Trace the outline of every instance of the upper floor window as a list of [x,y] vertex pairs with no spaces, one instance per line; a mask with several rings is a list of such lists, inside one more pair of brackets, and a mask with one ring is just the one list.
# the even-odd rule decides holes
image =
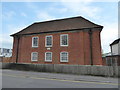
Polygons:
[[68,62],[68,52],[61,52],[60,55],[60,61],[63,62]]
[[50,36],[46,36],[46,40],[45,43],[46,41],[45,46],[48,47],[52,47],[52,35],[48,35]]
[[32,52],[31,55],[31,61],[37,61],[38,59],[38,52]]
[[68,46],[68,34],[64,34],[60,35],[60,45],[63,46]]
[[45,61],[51,62],[52,60],[52,52],[46,52],[45,55]]
[[38,37],[32,37],[32,47],[38,47]]

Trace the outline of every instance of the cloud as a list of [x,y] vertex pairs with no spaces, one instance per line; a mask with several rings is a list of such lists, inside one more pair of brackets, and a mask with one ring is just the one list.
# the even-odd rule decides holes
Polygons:
[[[0,37],[3,39],[0,39],[0,42],[3,42],[1,43],[6,42],[11,43],[11,39],[12,40],[8,34],[0,34]],[[9,39],[8,40],[8,38],[9,38]]]
[[25,25],[20,25],[18,26],[10,24],[8,25],[6,25],[6,29],[8,30],[7,33],[5,32],[0,33],[0,39],[1,37],[0,42],[1,44],[2,42],[2,46],[0,47],[8,48],[12,48],[13,40],[13,39],[10,35],[15,33],[21,30],[27,26]]
[[84,0],[78,0],[75,2],[64,2],[64,0],[61,2],[63,6],[73,13],[75,14],[82,15],[86,16],[86,15],[93,18],[95,18],[99,15],[97,15],[99,11],[100,13],[101,9],[97,7],[93,6],[90,5],[92,1],[93,0],[86,0],[88,1]]
[[[14,24],[10,24],[6,25],[6,27],[7,31],[8,29],[7,34],[9,34],[9,35],[17,32],[23,29],[28,25],[24,24],[18,24],[20,25]],[[4,32],[3,33],[4,35]],[[6,32],[5,31],[5,33],[6,33]]]
[[[0,34],[0,36],[1,40],[0,38],[1,47],[3,47],[6,48],[4,47],[8,48],[12,48],[11,45],[12,47],[12,42],[13,42],[12,38],[7,34],[2,34],[4,33]],[[9,45],[10,45],[10,46],[9,47]]]
[[39,12],[38,14],[37,12],[37,17],[39,21],[42,20],[46,21],[47,20],[53,20],[54,18],[54,17],[50,15],[46,12]]
[[[78,16],[78,15],[82,15],[82,16],[88,16],[88,17],[92,17],[92,18],[99,18],[99,15],[98,14],[101,11],[101,9],[97,7],[94,7],[94,6],[90,5],[93,0],[76,0],[75,2],[66,2],[67,1],[61,0],[59,1],[59,3],[57,2],[57,5],[55,5],[53,4],[53,5],[51,5],[51,7],[46,7],[46,8],[44,8],[44,10],[42,10],[38,6],[33,3],[30,2],[29,3],[26,3],[27,7],[33,11],[35,13],[37,22],[39,20],[51,20],[51,19],[56,19],[56,17],[54,15],[51,15],[51,13],[57,12],[57,13],[63,14],[64,13],[65,16],[65,12],[67,14],[67,13],[71,13],[71,15],[77,15]],[[57,5],[62,5],[62,7],[58,7]],[[60,16],[65,17],[63,15]],[[39,19],[37,20],[37,19]],[[50,11],[51,11],[51,12]]]
[[102,47],[104,52],[110,52],[110,46],[109,46],[112,42],[118,38],[118,24],[116,23],[104,23],[102,24],[104,27],[101,33],[101,41]]
[[26,6],[30,9],[34,10],[35,11],[40,9],[34,4],[35,3],[30,2],[26,2]]
[[52,20],[56,18],[48,13],[49,9],[43,10],[41,10],[38,6],[33,3],[26,3],[27,7],[32,10],[35,14],[36,15],[35,18],[36,16],[36,21],[40,21],[44,20],[44,21],[48,20]]
[[57,8],[57,4],[56,6],[53,6],[47,9],[52,12],[53,11],[61,14],[66,13],[68,12],[68,8],[60,7]]
[[14,18],[12,17],[16,15],[17,14],[13,11],[8,11],[10,12],[4,12],[2,13],[2,17],[4,20],[8,20]]

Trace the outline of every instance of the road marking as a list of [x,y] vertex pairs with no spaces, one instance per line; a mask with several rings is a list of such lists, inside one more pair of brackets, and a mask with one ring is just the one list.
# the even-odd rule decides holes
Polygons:
[[82,83],[91,83],[100,84],[104,84],[115,85],[119,85],[116,83],[108,83],[96,82],[84,81],[78,81],[68,80],[56,79],[43,78],[31,77],[29,78],[37,79],[41,79],[50,80],[63,81],[73,82]]
[[20,76],[9,74],[1,74],[4,75],[14,77],[20,77],[25,78],[25,76],[22,76],[18,75]]
[[40,79],[49,80],[62,81],[72,82],[79,83],[89,83],[98,84],[102,84],[115,85],[120,85],[120,84],[114,83],[109,83],[99,82],[95,82],[91,81],[93,82],[87,81],[80,81],[68,80],[56,79],[44,78],[34,77],[26,75],[21,75],[23,76],[18,75],[8,74],[1,74],[6,76],[17,77],[24,78],[28,77],[32,79]]

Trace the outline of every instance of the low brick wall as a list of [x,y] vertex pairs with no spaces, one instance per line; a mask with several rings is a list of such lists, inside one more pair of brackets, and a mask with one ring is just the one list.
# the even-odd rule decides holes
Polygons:
[[110,66],[115,65],[116,67],[116,65],[119,66],[120,66],[120,55],[109,55],[111,56],[102,57],[102,65],[105,65]]
[[0,62],[6,63],[10,63],[12,58],[13,57],[0,57]]
[[7,63],[3,63],[2,65],[2,69],[12,69],[32,71],[47,72],[63,73],[70,74],[86,75],[91,75],[100,76],[113,77],[117,77],[119,76],[120,78],[120,69],[119,69],[120,67],[106,66],[96,66],[80,65],[73,65],[57,64],[23,64]]

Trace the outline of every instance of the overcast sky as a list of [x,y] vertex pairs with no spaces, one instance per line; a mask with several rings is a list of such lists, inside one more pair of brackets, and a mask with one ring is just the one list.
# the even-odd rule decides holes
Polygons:
[[2,2],[2,32],[0,32],[0,37],[2,37],[2,39],[0,39],[0,43],[2,43],[2,47],[1,45],[0,47],[8,48],[12,48],[13,39],[10,35],[19,31],[26,27],[35,22],[39,22],[49,20],[66,18],[71,17],[81,16],[97,24],[104,26],[104,27],[101,33],[101,42],[104,53],[110,52],[110,49],[109,44],[113,42],[114,40],[118,38],[118,2],[91,2],[93,1],[85,2],[78,1],[76,2],[68,2],[61,1],[57,2]]

